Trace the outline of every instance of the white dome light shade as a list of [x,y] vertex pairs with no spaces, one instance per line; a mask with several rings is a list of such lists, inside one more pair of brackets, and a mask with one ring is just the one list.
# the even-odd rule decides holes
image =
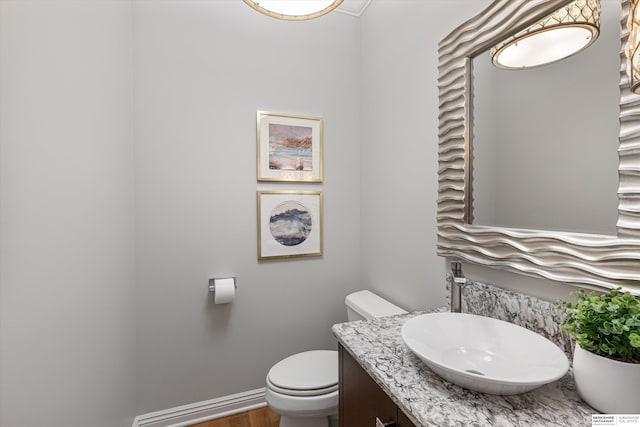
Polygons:
[[304,20],[318,17],[330,12],[339,6],[344,0],[242,0],[247,4],[254,9],[268,16],[280,19],[291,20]]
[[627,57],[627,75],[629,79],[630,88],[635,94],[640,94],[640,13],[639,0],[632,0],[632,8],[630,9],[627,24],[629,32],[628,40],[625,48],[625,52]]
[[599,0],[576,0],[553,14],[532,26],[500,43],[491,49],[492,62],[498,67],[505,69],[524,69],[543,65],[555,62],[575,54],[589,47],[599,37],[599,28],[601,7]]
[[567,27],[557,27],[529,35],[506,46],[494,58],[494,63],[500,67],[517,69],[534,67],[551,63],[565,58],[586,48],[593,41],[593,35],[589,28],[574,26]]

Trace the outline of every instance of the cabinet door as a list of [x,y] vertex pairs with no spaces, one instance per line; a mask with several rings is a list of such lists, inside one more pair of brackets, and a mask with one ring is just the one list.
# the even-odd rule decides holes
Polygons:
[[416,427],[410,419],[406,416],[402,410],[398,409],[398,418],[397,427]]
[[395,404],[356,361],[340,345],[340,366],[339,419],[340,427],[376,427],[376,417],[385,425],[394,425],[397,421],[397,408]]

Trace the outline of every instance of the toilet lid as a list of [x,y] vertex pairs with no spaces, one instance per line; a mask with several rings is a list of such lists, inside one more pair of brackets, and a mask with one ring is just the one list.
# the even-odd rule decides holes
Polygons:
[[337,351],[321,350],[317,350],[299,353],[282,360],[273,366],[269,372],[267,377],[267,381],[279,389],[295,391],[309,391],[313,390],[325,392],[327,389],[331,390],[337,388],[338,378],[338,356]]
[[303,390],[283,388],[274,385],[267,376],[267,388],[275,392],[288,396],[305,397],[324,396],[334,392],[338,392],[339,385],[335,384],[327,388]]

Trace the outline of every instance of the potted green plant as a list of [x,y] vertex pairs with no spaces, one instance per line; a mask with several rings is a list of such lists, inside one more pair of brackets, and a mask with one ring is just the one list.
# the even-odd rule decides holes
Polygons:
[[575,302],[562,301],[559,306],[565,309],[565,316],[561,324],[562,329],[571,333],[576,341],[573,362],[573,372],[578,393],[591,406],[600,412],[620,414],[631,414],[640,413],[640,300],[628,292],[623,292],[618,288],[601,295],[581,289],[570,294],[576,298]]

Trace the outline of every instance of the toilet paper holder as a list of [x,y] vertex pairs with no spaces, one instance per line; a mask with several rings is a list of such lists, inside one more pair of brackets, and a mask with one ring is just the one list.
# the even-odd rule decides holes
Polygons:
[[[226,278],[210,278],[209,281],[209,292],[214,293],[215,293],[215,284],[216,280],[222,280]],[[236,278],[234,277],[230,277],[230,279],[233,279],[234,287],[236,289],[237,289]]]

